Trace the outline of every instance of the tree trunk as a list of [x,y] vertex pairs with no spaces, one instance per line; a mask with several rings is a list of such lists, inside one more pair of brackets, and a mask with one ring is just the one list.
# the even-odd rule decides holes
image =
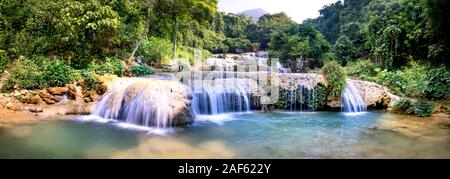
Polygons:
[[139,39],[129,59],[129,61],[131,61],[137,51],[142,43],[144,37],[148,34],[151,21],[151,17],[153,6],[153,0],[147,0],[147,19],[146,24],[144,28],[144,31],[139,38]]
[[175,26],[173,30],[173,49],[172,60],[175,62],[176,61],[177,49],[178,29],[178,19],[175,15],[174,22],[174,26]]

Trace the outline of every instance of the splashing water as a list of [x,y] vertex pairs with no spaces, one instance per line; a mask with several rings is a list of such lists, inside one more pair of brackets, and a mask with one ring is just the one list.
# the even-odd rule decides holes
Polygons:
[[347,82],[347,85],[343,93],[342,94],[342,100],[341,98],[342,103],[342,107],[344,112],[358,113],[367,111],[366,105],[365,104],[363,100],[359,94],[358,91],[351,82]]
[[138,78],[136,79],[127,79],[121,80],[113,85],[103,97],[96,107],[92,114],[98,116],[108,119],[113,119],[130,124],[149,127],[166,128],[173,126],[174,122],[173,120],[177,113],[179,113],[182,108],[183,98],[183,86],[171,81],[153,80]]

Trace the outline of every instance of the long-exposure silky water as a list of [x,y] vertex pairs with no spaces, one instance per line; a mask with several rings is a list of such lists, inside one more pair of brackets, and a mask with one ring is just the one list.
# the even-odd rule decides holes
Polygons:
[[131,124],[148,127],[165,128],[172,127],[181,121],[174,121],[174,119],[183,109],[189,111],[185,105],[184,101],[186,97],[187,89],[182,85],[174,81],[166,80],[152,80],[144,78],[132,78],[128,79],[120,80],[114,84],[102,98],[96,107],[92,114],[107,119],[112,119]]
[[345,88],[343,93],[342,94],[342,108],[344,112],[355,113],[359,113],[367,111],[367,108],[362,98],[355,87],[351,82],[347,82],[346,88]]

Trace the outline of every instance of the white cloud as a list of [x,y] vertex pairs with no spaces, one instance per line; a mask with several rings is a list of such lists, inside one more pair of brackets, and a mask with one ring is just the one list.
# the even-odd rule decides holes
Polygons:
[[319,11],[323,6],[339,1],[337,0],[219,0],[219,10],[225,12],[237,13],[246,10],[250,9],[261,8],[271,13],[276,13],[282,11],[286,13],[296,21],[300,23],[304,20],[308,18],[315,18],[319,16]]

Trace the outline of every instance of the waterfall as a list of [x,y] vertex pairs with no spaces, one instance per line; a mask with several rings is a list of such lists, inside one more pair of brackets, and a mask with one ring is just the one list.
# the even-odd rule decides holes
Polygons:
[[240,79],[216,79],[213,84],[207,83],[201,84],[201,88],[200,91],[194,91],[193,95],[192,108],[195,114],[203,114],[214,115],[231,112],[247,112],[251,110],[250,101],[250,97],[249,92],[244,86],[244,80]]
[[112,119],[131,124],[148,127],[167,128],[187,121],[179,121],[180,114],[185,114],[186,118],[180,119],[183,120],[189,117],[189,110],[187,110],[187,104],[185,100],[187,92],[184,86],[172,81],[154,80],[139,78],[122,79],[112,85],[96,106],[92,114],[98,116],[108,119]]
[[366,106],[363,100],[359,94],[358,91],[351,82],[347,82],[346,88],[342,94],[342,100],[341,98],[343,111],[348,112],[363,112],[367,111]]

